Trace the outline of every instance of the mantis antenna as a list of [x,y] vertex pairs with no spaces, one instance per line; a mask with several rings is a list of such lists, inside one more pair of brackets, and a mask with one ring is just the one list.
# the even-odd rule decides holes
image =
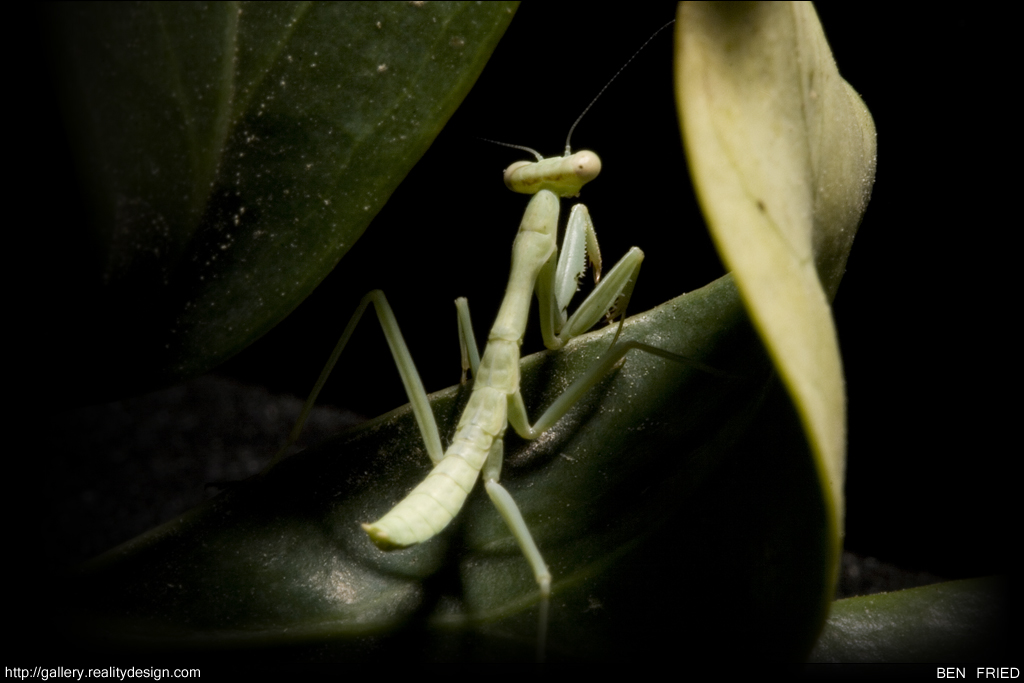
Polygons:
[[[607,89],[640,53],[643,49],[667,27],[676,22],[672,19],[654,32],[633,54],[605,84],[597,94],[584,109],[571,126],[568,132],[563,157],[571,157],[571,137],[575,129],[582,119]],[[545,157],[537,151],[528,147],[485,138],[478,138],[484,141],[503,146],[528,152],[534,155],[538,161],[543,161]]]
[[607,89],[650,42],[669,26],[676,22],[672,19],[654,32],[634,53],[605,84],[594,98],[585,108],[570,128],[567,136],[564,154],[567,157],[571,155],[571,151],[570,142],[572,134],[579,123],[582,119]]

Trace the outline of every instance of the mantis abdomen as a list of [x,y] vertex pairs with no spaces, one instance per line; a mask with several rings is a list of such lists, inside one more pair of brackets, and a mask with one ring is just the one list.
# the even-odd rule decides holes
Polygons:
[[[412,492],[376,523],[362,525],[376,545],[384,549],[403,548],[429,539],[448,525],[461,508],[474,485],[495,442],[503,437],[506,425],[508,395],[518,390],[518,343],[499,340],[496,345],[492,339],[481,362],[476,385],[459,422],[454,438],[444,457]],[[505,357],[511,350],[516,359],[513,372],[485,372],[493,365],[495,357]],[[497,387],[484,384],[489,379],[505,386]]]

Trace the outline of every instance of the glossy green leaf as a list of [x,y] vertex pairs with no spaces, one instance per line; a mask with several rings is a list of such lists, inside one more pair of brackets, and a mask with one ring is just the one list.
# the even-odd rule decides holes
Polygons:
[[832,569],[837,576],[842,537],[846,434],[844,379],[829,301],[834,296],[875,176],[875,128],[869,113],[854,90],[840,77],[811,3],[686,3],[681,10],[678,25],[677,91],[686,148],[699,198],[722,259],[734,275],[748,310],[798,411],[813,452],[830,513]]
[[97,254],[89,279],[69,282],[58,296],[75,301],[69,323],[93,360],[84,366],[77,357],[55,370],[68,390],[85,398],[133,391],[201,374],[254,341],[293,310],[339,262],[433,140],[473,84],[512,16],[513,3],[393,3],[115,3],[54,5],[48,15],[68,123],[91,201]]
[[995,577],[941,583],[914,589],[853,598],[837,601],[810,658],[814,662],[864,662],[887,663],[936,662],[948,664],[958,662],[998,663],[1000,655],[1010,651],[1006,642],[1008,594],[1005,582]]

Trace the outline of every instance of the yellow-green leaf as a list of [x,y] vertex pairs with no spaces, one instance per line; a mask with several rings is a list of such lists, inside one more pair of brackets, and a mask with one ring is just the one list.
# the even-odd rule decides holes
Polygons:
[[870,193],[875,167],[875,130],[869,113],[853,89],[840,77],[813,7],[808,3],[688,3],[681,7],[678,24],[677,87],[685,144],[698,197],[724,263],[733,272],[743,300],[794,402],[815,458],[831,518],[833,575],[837,571],[843,524],[843,487],[846,442],[844,380],[830,305],[843,272],[848,251]]

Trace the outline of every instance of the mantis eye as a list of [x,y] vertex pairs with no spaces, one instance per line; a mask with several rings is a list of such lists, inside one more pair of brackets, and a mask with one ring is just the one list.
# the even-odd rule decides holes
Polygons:
[[503,173],[504,182],[509,189],[513,189],[513,174],[520,169],[530,165],[535,162],[523,161],[512,163]]
[[572,156],[573,168],[576,176],[584,183],[588,182],[598,176],[601,170],[601,162],[599,158],[595,153],[588,151],[581,151]]

